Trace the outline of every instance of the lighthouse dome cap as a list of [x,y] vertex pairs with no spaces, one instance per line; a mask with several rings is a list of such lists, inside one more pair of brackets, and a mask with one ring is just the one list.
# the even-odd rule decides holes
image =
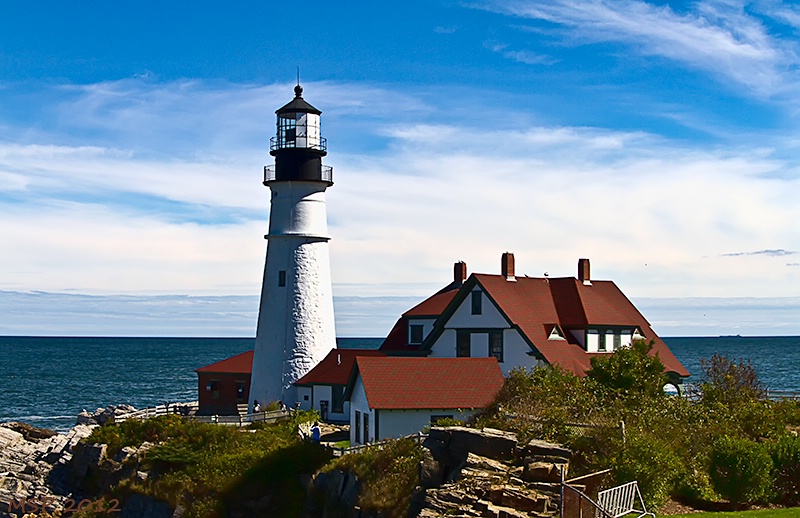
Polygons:
[[290,102],[274,112],[279,115],[290,113],[310,113],[320,115],[322,112],[311,105],[302,98],[303,89],[299,84],[294,88],[295,94],[295,98]]

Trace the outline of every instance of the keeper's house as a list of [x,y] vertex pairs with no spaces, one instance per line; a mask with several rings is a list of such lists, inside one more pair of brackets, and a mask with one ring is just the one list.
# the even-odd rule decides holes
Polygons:
[[251,350],[197,369],[198,381],[198,415],[239,415],[240,406],[244,406],[248,403],[253,354]]
[[612,281],[591,279],[589,259],[579,259],[578,276],[561,278],[516,276],[514,254],[502,253],[500,275],[473,274],[468,277],[464,262],[455,264],[453,283],[402,315],[379,349],[389,355],[423,356],[433,358],[495,357],[504,375],[516,367],[531,368],[540,365],[557,365],[579,376],[586,375],[592,357],[607,355],[637,339],[655,342],[651,353],[659,356],[673,385],[679,389],[688,372],[654,331],[646,319]]
[[370,443],[393,437],[399,437],[415,433],[443,418],[468,419],[478,410],[491,404],[505,380],[495,357],[473,358],[430,358],[358,356],[345,397],[350,403],[350,445]]

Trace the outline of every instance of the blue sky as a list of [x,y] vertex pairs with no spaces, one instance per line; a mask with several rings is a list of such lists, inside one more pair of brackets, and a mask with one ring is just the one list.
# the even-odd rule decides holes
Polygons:
[[244,2],[224,6],[210,2],[84,2],[78,7],[60,2],[0,3],[0,326],[0,334],[184,335],[254,336],[268,216],[268,190],[259,184],[274,126],[274,110],[290,99],[298,65],[307,100],[321,109],[335,181],[327,196],[338,335],[383,336],[400,313],[449,281],[454,261],[465,260],[472,272],[496,273],[502,251],[514,251],[521,275],[573,276],[580,256],[591,258],[593,277],[614,280],[662,335],[800,334],[800,138],[800,7],[778,1],[663,2],[630,0],[304,3]]

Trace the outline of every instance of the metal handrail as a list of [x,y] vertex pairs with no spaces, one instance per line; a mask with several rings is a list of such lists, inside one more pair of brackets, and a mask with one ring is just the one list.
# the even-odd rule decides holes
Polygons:
[[[647,511],[641,494],[639,490],[637,481],[632,481],[625,484],[599,492],[598,497],[599,505],[606,510],[615,518],[620,518],[628,515],[632,513],[637,513],[639,518],[646,516],[651,516],[655,518],[655,514]],[[642,509],[636,509],[636,504],[637,496]]]
[[[590,506],[594,508],[595,512],[595,518],[614,518],[610,513],[603,508],[582,491],[575,487],[562,481],[561,486],[562,490],[560,512],[561,518],[564,518],[564,490],[570,490],[579,497],[579,502],[586,502],[590,504]],[[582,509],[579,514],[582,516]]]
[[[280,149],[294,148],[303,149],[310,149],[322,151],[327,151],[327,138],[319,136],[319,143],[315,145],[308,145],[301,148],[297,148],[295,140],[287,139],[280,139],[277,137],[270,137],[270,150],[273,151]],[[304,138],[308,140],[308,136]]]
[[[321,165],[319,182],[320,181],[328,182],[333,183],[333,167],[326,165]],[[277,180],[277,173],[275,165],[265,165],[264,168],[264,184]]]

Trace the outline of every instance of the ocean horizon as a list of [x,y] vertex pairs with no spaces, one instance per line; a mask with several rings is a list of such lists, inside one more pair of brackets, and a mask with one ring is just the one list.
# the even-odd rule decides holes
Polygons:
[[[64,432],[75,424],[77,414],[83,410],[91,411],[111,405],[128,404],[141,408],[172,402],[194,401],[198,398],[196,369],[253,348],[255,338],[140,337],[0,336],[0,395],[0,422],[21,421],[36,426]],[[715,337],[668,337],[662,338],[691,374],[690,383],[701,380],[700,360],[718,354],[751,362],[764,386],[772,390],[800,391],[800,372],[794,367],[800,364],[800,336],[774,336],[756,337],[735,335]],[[375,349],[384,338],[344,338],[337,338],[337,347]]]

